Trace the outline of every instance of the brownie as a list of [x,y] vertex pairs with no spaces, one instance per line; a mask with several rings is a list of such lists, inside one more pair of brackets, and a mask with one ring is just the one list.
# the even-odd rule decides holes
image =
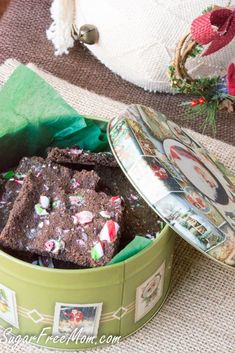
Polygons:
[[14,170],[10,170],[6,172],[1,174],[0,189],[0,233],[5,225],[8,219],[10,211],[17,196],[22,186],[25,177],[28,172],[33,168],[35,173],[37,174],[44,162],[43,158],[37,157],[30,158],[24,157],[20,162],[19,166]]
[[97,190],[99,187],[100,182],[100,178],[97,173],[93,170],[90,171],[84,170],[80,171],[74,171],[73,176],[73,177],[71,180],[71,184],[76,188],[90,189]]
[[[24,157],[20,162],[18,167],[14,170],[11,170],[5,173],[2,173],[0,180],[0,233],[5,225],[9,216],[10,211],[17,196],[23,184],[25,176],[31,173],[38,177],[44,178],[45,174],[48,182],[50,178],[50,184],[56,183],[60,183],[61,180],[72,183],[74,188],[79,187],[96,189],[100,179],[98,175],[93,171],[86,171],[76,172],[52,162],[52,161],[44,159],[40,157]],[[66,186],[70,188],[70,185]]]
[[[159,230],[159,218],[140,196],[118,166],[112,154],[108,153],[96,153],[87,152],[77,149],[64,149],[52,148],[46,160],[39,157],[23,158],[15,171],[10,171],[0,179],[0,192],[2,204],[0,203],[0,216],[4,210],[6,215],[2,222],[2,233],[0,228],[0,246],[10,254],[23,260],[40,266],[70,269],[92,267],[104,265],[111,260],[114,255],[134,238],[136,234],[152,238],[154,238]],[[3,200],[8,201],[9,207],[1,207],[6,204]]]
[[46,171],[43,176],[38,177],[31,173],[25,177],[23,185],[15,201],[7,223],[0,236],[0,244],[6,248],[21,251],[26,251],[43,256],[48,256],[66,262],[70,262],[82,267],[93,267],[103,265],[110,261],[115,254],[118,248],[122,226],[122,220],[123,208],[121,199],[117,198],[113,198],[102,192],[98,193],[94,190],[90,189],[74,188],[70,181],[62,177],[56,180],[52,177],[51,169]]
[[102,181],[101,188],[107,193],[118,195],[123,199],[125,206],[123,228],[123,235],[121,239],[121,246],[122,248],[130,242],[137,235],[144,236],[150,238],[155,238],[160,228],[161,222],[158,215],[147,204],[132,185],[124,174],[120,168],[103,168],[97,165],[94,169]]
[[161,223],[157,214],[146,203],[128,180],[118,165],[113,155],[108,152],[97,153],[85,152],[79,149],[65,149],[53,148],[49,151],[48,158],[59,164],[71,165],[79,170],[82,168],[90,168],[91,165],[93,169],[100,177],[99,189],[104,191],[109,194],[114,195],[120,195],[124,201],[125,206],[124,217],[123,235],[121,239],[121,248],[128,244],[137,234],[151,238],[154,238],[160,229]]
[[48,159],[54,162],[61,164],[73,164],[88,165],[92,166],[99,165],[105,167],[118,167],[118,164],[111,152],[106,152],[94,153],[87,151],[74,147],[75,148],[65,149],[53,148],[48,151]]

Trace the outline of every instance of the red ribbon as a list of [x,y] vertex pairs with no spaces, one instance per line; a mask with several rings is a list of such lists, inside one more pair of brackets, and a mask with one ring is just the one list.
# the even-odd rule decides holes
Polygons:
[[227,77],[226,75],[227,85],[228,92],[231,96],[235,96],[235,66],[233,63],[229,65],[227,69]]
[[202,55],[203,56],[212,54],[221,49],[227,45],[231,42],[235,35],[235,10],[225,9],[227,8],[223,8],[212,11],[200,16],[193,21],[191,27],[191,33],[193,38],[198,44],[205,45],[210,43],[210,45]]

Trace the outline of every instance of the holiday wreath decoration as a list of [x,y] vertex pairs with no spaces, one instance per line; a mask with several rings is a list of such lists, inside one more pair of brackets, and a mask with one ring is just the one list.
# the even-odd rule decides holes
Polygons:
[[183,36],[179,41],[176,47],[175,56],[169,68],[169,72],[170,82],[173,89],[177,92],[196,96],[196,98],[191,101],[183,103],[186,107],[190,107],[190,112],[205,115],[205,119],[203,123],[204,128],[209,125],[215,128],[216,118],[218,110],[225,110],[231,113],[235,111],[235,63],[230,63],[227,68],[227,74],[224,76],[209,76],[194,78],[189,74],[186,64],[188,59],[196,57],[200,55],[203,56],[211,55],[227,46],[235,38],[235,8],[212,6],[203,11],[202,15],[198,17],[192,22],[190,32]]

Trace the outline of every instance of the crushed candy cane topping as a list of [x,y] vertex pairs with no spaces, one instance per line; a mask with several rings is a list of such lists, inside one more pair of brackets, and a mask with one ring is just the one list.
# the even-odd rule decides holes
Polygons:
[[90,223],[93,221],[94,215],[92,212],[88,211],[82,211],[80,212],[75,214],[75,216],[73,216],[74,224],[78,224],[83,225]]
[[50,198],[49,198],[46,196],[42,195],[41,197],[40,195],[40,204],[43,209],[48,209],[50,206]]
[[19,185],[22,185],[24,181],[24,179],[26,176],[27,175],[22,173],[16,172],[12,171],[14,170],[10,170],[4,173],[1,173],[1,176],[6,180],[12,181]]
[[71,155],[80,155],[84,152],[83,151],[82,149],[78,149],[72,148],[70,149],[69,149],[68,153]]
[[99,235],[100,240],[105,241],[109,242],[107,243],[112,243],[116,240],[117,234],[120,228],[120,227],[117,223],[112,220],[110,220],[106,222],[101,231]]
[[103,244],[101,242],[97,242],[91,250],[91,258],[95,261],[97,261],[101,259],[104,255]]
[[39,216],[47,216],[48,214],[48,212],[43,208],[42,208],[40,203],[39,203],[34,206],[36,214]]
[[41,195],[39,201],[34,207],[35,211],[38,216],[46,216],[50,213],[48,213],[48,209],[50,208],[50,198],[44,195]]
[[54,200],[52,203],[52,208],[54,209],[60,206],[61,202],[61,201],[57,199],[58,200]]
[[73,178],[71,180],[72,187],[75,189],[80,187],[81,185],[81,183],[79,182],[80,181]]
[[114,196],[109,200],[112,202],[117,205],[121,205],[123,200],[122,197],[118,196]]
[[57,240],[52,239],[48,240],[45,244],[45,250],[50,253],[57,254],[61,251],[64,250],[65,246],[65,245],[64,241],[60,240]]
[[69,196],[69,200],[71,205],[74,206],[79,206],[84,203],[84,197],[81,195],[71,195],[73,196]]
[[106,219],[110,219],[111,217],[110,213],[107,211],[102,211],[98,214],[102,215],[100,216]]

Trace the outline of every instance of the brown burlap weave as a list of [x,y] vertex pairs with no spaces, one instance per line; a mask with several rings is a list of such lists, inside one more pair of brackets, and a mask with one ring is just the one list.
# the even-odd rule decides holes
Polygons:
[[[235,353],[235,302],[234,298],[235,288],[235,271],[227,270],[208,259],[179,238],[176,243],[175,256],[173,268],[173,281],[171,294],[160,312],[142,329],[116,346],[112,346],[92,351],[106,353]],[[40,75],[56,88],[64,98],[80,112],[110,118],[124,108],[125,104],[94,94],[54,77],[39,70],[33,65],[29,65],[32,69],[37,71]],[[213,153],[222,159],[227,166],[235,173],[235,148],[226,144],[193,132],[193,135]],[[45,353],[50,351],[44,349],[21,343],[14,348],[6,342],[1,342],[0,347],[0,352],[29,353]],[[0,67],[0,86],[4,83],[18,63],[9,59],[5,64]],[[4,335],[0,334],[0,341]]]
[[[97,93],[125,103],[141,103],[154,108],[168,115],[171,119],[176,121],[185,127],[189,127],[196,131],[200,131],[200,119],[194,119],[189,122],[186,118],[184,110],[180,105],[185,98],[179,95],[175,96],[165,94],[144,92],[143,89],[137,87],[123,80],[112,73],[100,63],[86,50],[82,46],[78,44],[70,52],[69,56],[54,57],[53,48],[51,43],[47,41],[45,32],[51,22],[49,11],[51,0],[12,0],[7,10],[0,21],[0,64],[9,58],[15,58],[24,63],[33,62],[48,71],[72,83]],[[218,120],[216,137],[231,144],[235,145],[235,117],[221,113]],[[209,130],[207,133],[212,134]]]

